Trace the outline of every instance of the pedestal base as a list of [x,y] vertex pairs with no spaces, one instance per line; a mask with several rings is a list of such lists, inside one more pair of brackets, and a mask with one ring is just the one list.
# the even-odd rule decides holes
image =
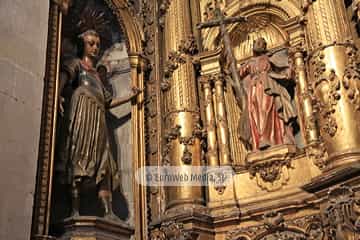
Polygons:
[[33,237],[32,236],[31,240],[56,240],[56,238],[51,236],[45,235],[37,235]]
[[214,236],[212,218],[207,207],[194,204],[190,205],[177,206],[171,209],[166,211],[165,213],[158,222],[153,222],[150,227],[150,239],[154,239],[193,240],[215,240]]
[[246,159],[250,174],[251,178],[256,177],[257,184],[263,189],[268,191],[272,191],[279,190],[282,186],[288,182],[289,178],[289,170],[292,166],[291,165],[291,158],[295,156],[296,152],[296,145],[277,145],[262,151],[254,152],[248,154]]
[[56,239],[63,240],[126,240],[131,239],[131,237],[134,233],[134,229],[125,223],[123,222],[112,221],[103,219],[104,218],[89,216],[80,216],[82,217],[70,218],[63,220],[64,235]]

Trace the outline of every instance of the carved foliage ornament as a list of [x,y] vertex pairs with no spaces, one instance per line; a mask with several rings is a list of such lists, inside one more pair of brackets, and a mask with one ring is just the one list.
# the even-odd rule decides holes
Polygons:
[[145,139],[146,153],[148,157],[150,163],[157,161],[158,155],[158,135],[160,131],[157,125],[157,119],[159,118],[157,105],[158,95],[156,86],[156,82],[154,70],[155,60],[155,39],[156,25],[154,24],[155,8],[153,1],[142,1],[140,11],[140,15],[142,24],[143,32],[142,49],[144,56],[144,79],[145,87],[144,96],[145,133]]
[[195,139],[199,139],[201,140],[206,137],[206,133],[205,132],[199,123],[197,123],[194,127],[191,136],[181,136],[181,130],[180,132],[181,126],[177,125],[169,130],[167,132],[164,137],[166,144],[165,142],[165,147],[163,153],[163,164],[166,165],[170,165],[170,154],[171,150],[172,142],[173,141],[178,139],[180,143],[184,145],[184,147],[183,154],[181,159],[183,163],[188,165],[192,163],[192,153],[189,148],[189,146],[193,146],[195,143]]
[[156,230],[151,231],[150,236],[150,240],[166,240],[166,236],[164,232],[159,229],[154,229]]
[[162,0],[162,1],[159,8],[159,26],[162,28],[164,28],[165,24],[165,18],[167,11],[169,8],[171,1],[172,0]]
[[158,228],[154,230],[150,233],[150,240],[190,240],[197,239],[198,235],[197,233],[190,231],[185,230],[184,228],[184,224],[183,223],[179,223],[172,221],[168,221],[170,222],[165,222],[161,224],[160,228]]
[[154,19],[154,4],[149,1],[143,1],[140,13],[141,13],[144,31],[143,48],[144,53],[148,60],[148,64],[147,69],[151,71],[153,68],[153,56],[155,51],[155,47],[154,43],[156,28],[155,30]]
[[[318,111],[323,122],[322,124],[321,131],[322,135],[326,134],[331,137],[335,136],[338,130],[338,124],[334,115],[339,101],[343,96],[345,101],[346,100],[353,104],[354,111],[360,111],[360,70],[359,72],[360,63],[358,50],[354,47],[353,42],[349,41],[343,44],[334,44],[334,45],[346,47],[346,51],[348,59],[343,76],[338,76],[334,70],[326,71],[326,66],[324,62],[325,56],[323,50],[320,50],[312,57],[311,64],[314,69],[314,81],[311,88],[317,92],[322,91],[322,98],[314,98],[315,102],[316,111]],[[341,95],[339,91],[344,91],[345,93]]]
[[250,167],[249,171],[252,176],[256,176],[256,174],[259,174],[262,179],[266,182],[273,182],[279,179],[281,174],[282,168],[283,166],[290,167],[291,167],[291,162],[290,160],[284,161],[279,160],[275,160],[275,161],[264,162]]
[[326,166],[328,162],[328,155],[325,146],[323,142],[319,143],[317,143],[310,145],[306,147],[306,153],[308,158],[312,160],[315,165],[320,169],[324,169]]
[[321,128],[321,132],[330,136],[334,137],[337,132],[338,126],[337,122],[335,117],[333,116],[336,110],[336,106],[341,97],[339,91],[341,86],[339,77],[336,74],[335,70],[330,70],[330,74],[326,74],[326,65],[324,62],[325,55],[321,49],[312,59],[311,64],[314,68],[314,74],[315,80],[312,87],[315,90],[325,84],[329,87],[323,100],[317,100],[315,105],[316,109],[319,113],[324,122]]
[[181,127],[180,125],[176,125],[175,127],[171,128],[166,132],[164,136],[165,142],[165,146],[163,152],[163,165],[170,165],[171,160],[170,157],[170,153],[171,149],[172,141],[175,140],[180,137],[181,133],[180,131]]
[[225,5],[224,0],[209,0],[205,3],[204,10],[204,14],[203,12],[204,18],[204,20],[207,21],[214,19],[216,17],[216,13],[215,10],[218,5],[222,11],[225,7]]
[[324,230],[322,225],[321,220],[319,217],[311,217],[305,221],[306,225],[306,232],[308,237],[307,240],[323,240],[325,236]]
[[145,94],[144,107],[146,122],[145,127],[146,153],[152,156],[156,157],[158,140],[157,142],[157,134],[158,132],[156,124],[156,117],[158,117],[157,102],[157,96],[156,91],[154,74],[153,70],[154,66],[155,50],[154,42],[155,36],[155,29],[156,27],[154,23],[154,3],[150,1],[142,1],[140,12],[144,33],[144,38],[142,43],[142,47],[145,59],[145,75],[144,80],[146,84],[145,87],[146,89]]
[[324,235],[320,221],[317,216],[308,216],[291,220],[285,222],[283,215],[281,212],[272,211],[264,214],[263,217],[263,224],[239,229],[228,232],[225,240],[248,240],[252,239],[271,240],[323,240]]
[[161,83],[161,89],[164,91],[169,91],[171,86],[170,82],[173,72],[178,69],[180,65],[186,63],[186,60],[188,56],[192,56],[198,53],[198,48],[197,46],[195,37],[193,35],[189,35],[187,39],[185,40],[181,40],[177,51],[172,51],[169,53],[167,62],[165,64],[163,81]]
[[296,239],[303,240],[338,240],[357,239],[360,233],[360,197],[355,192],[353,188],[345,186],[341,186],[332,189],[328,192],[327,201],[321,209],[321,215],[312,215],[285,221],[282,213],[273,211],[274,212],[265,213],[263,217],[263,225],[259,225],[235,230],[228,233],[226,239],[229,240],[238,239],[241,235],[245,239],[255,239],[272,240],[278,239],[291,240]]
[[263,240],[307,240],[306,236],[303,234],[295,232],[289,231],[284,231],[280,232],[276,232],[268,235],[260,239]]
[[330,190],[328,194],[328,202],[322,212],[323,224],[325,227],[327,235],[330,240],[349,239],[356,234],[360,234],[360,198],[355,196],[355,194],[352,188],[343,186]]
[[[142,48],[144,63],[143,61],[144,81],[144,85],[145,89],[144,94],[144,130],[146,145],[146,160],[148,165],[158,165],[158,163],[162,153],[158,151],[158,147],[161,143],[160,136],[161,132],[161,126],[157,123],[161,122],[161,112],[158,108],[158,102],[160,98],[160,93],[157,86],[158,86],[159,82],[156,76],[156,57],[155,46],[156,48],[157,30],[158,26],[155,22],[156,14],[156,1],[145,1],[141,0],[137,6],[140,6],[139,16],[143,31]],[[154,187],[149,189],[148,193],[151,192],[146,197],[146,209],[149,211],[147,215],[147,221],[148,225],[153,220],[154,216],[157,216],[163,212],[165,207],[164,192],[162,187]],[[163,239],[160,232],[155,239]]]
[[279,145],[268,150],[257,152],[247,154],[247,161],[249,169],[250,177],[254,178],[255,176],[258,186],[265,190],[270,191],[274,191],[279,189],[289,181],[289,170],[292,166],[291,158],[293,157],[296,152],[295,146],[291,145]]
[[348,64],[346,66],[345,72],[342,81],[343,86],[346,91],[346,96],[350,102],[354,105],[356,111],[360,111],[360,63],[358,51],[354,47],[350,46],[348,46],[346,50],[347,54],[349,58]]

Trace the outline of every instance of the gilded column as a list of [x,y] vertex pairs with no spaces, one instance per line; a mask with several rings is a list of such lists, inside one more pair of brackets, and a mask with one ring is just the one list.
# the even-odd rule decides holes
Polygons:
[[206,156],[208,165],[213,167],[215,166],[219,166],[218,151],[217,139],[216,130],[215,120],[214,107],[212,99],[212,91],[211,82],[212,78],[209,76],[202,76],[200,79],[203,89],[204,95],[205,117],[205,129],[207,133],[207,151]]
[[[192,55],[196,49],[195,39],[192,34],[192,29],[189,0],[173,0],[168,2],[167,11],[164,22],[165,46],[165,56],[168,60],[165,67],[166,84],[170,85],[164,88],[165,106],[165,114],[164,118],[168,132],[167,137],[168,141],[168,163],[172,166],[179,166],[185,169],[189,166],[200,166],[201,156],[200,134],[201,130],[199,124],[200,114],[196,91],[195,71],[192,62]],[[189,204],[193,206],[197,204],[202,205],[204,201],[201,186],[186,186],[169,187],[166,188],[167,209],[180,205]]]
[[302,122],[304,133],[304,139],[306,145],[310,145],[318,143],[319,139],[318,132],[316,125],[316,120],[314,117],[314,110],[312,104],[312,97],[309,91],[309,88],[307,76],[304,60],[303,51],[302,49],[296,49],[294,55],[294,59],[296,71],[297,90],[299,99],[299,104],[302,111],[302,116],[303,120]]
[[219,153],[220,165],[231,165],[231,159],[229,145],[229,135],[227,121],[225,102],[224,95],[224,79],[222,75],[220,74],[215,77],[215,94],[216,114],[216,118],[217,132],[219,144]]
[[324,164],[328,169],[352,162],[357,160],[360,154],[360,128],[359,124],[360,114],[359,86],[358,81],[359,76],[357,66],[357,57],[358,53],[350,39],[351,35],[349,24],[346,15],[345,7],[343,1],[326,0],[318,0],[312,2],[305,6],[306,16],[308,20],[307,30],[309,45],[311,49],[310,58],[310,71],[311,75],[310,84],[316,104],[317,117],[319,122],[320,134],[329,157]]

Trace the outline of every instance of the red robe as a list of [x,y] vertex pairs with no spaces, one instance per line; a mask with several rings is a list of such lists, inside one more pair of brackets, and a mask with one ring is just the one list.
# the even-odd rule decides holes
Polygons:
[[[273,145],[286,144],[294,144],[295,142],[290,123],[297,116],[291,102],[291,98],[285,87],[281,86],[272,76],[272,69],[273,65],[270,59],[267,55],[255,56],[240,68],[240,75],[243,79],[243,85],[247,94],[247,111],[244,112],[246,121],[239,122],[244,126],[240,126],[240,137],[250,145],[251,145],[253,150],[264,149]],[[285,76],[278,73],[277,76]]]

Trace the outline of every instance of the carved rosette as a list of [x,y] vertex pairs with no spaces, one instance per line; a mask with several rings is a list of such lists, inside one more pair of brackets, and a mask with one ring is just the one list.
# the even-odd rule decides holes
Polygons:
[[258,186],[265,190],[270,191],[274,191],[279,189],[288,182],[290,177],[289,170],[292,168],[291,159],[295,154],[297,148],[293,145],[279,145],[260,152],[249,153],[247,157],[247,161],[249,169],[250,177],[256,179]]

